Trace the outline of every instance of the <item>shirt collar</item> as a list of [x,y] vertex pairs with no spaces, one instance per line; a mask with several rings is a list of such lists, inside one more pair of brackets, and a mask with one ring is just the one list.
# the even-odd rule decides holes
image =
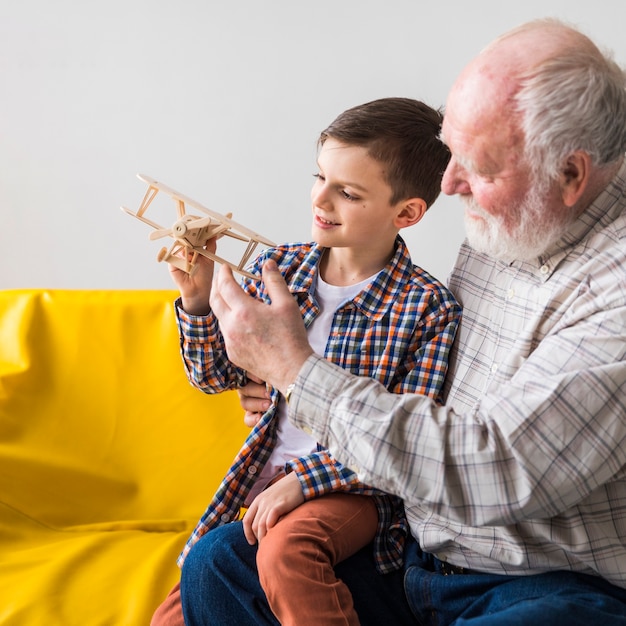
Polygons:
[[[351,302],[367,316],[375,318],[382,317],[388,308],[394,301],[398,293],[403,289],[403,285],[413,273],[413,266],[407,246],[401,236],[397,235],[395,243],[395,251],[393,256],[368,287],[355,296]],[[316,271],[325,248],[314,244],[304,257],[300,266],[294,275],[292,292],[302,292],[311,293]]]
[[354,298],[353,303],[358,308],[367,316],[375,320],[381,318],[396,299],[413,272],[413,264],[407,247],[401,236],[397,235],[395,243],[395,251],[393,257],[379,273],[371,284]]

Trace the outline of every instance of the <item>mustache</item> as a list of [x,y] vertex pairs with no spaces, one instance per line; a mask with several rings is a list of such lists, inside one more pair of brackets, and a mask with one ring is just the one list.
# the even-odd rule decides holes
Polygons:
[[461,199],[465,208],[470,209],[472,213],[477,215],[482,218],[488,219],[492,217],[484,208],[477,203],[473,196],[465,196],[461,198]]

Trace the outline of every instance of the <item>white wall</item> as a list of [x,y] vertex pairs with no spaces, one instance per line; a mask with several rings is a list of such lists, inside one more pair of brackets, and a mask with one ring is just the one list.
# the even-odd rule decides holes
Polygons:
[[[149,228],[119,211],[121,203],[136,209],[146,188],[134,176],[138,171],[150,175],[219,212],[233,211],[234,219],[278,242],[308,239],[310,216],[309,192],[315,167],[315,143],[319,132],[343,109],[381,96],[408,96],[439,106],[461,67],[496,35],[528,19],[553,15],[572,21],[626,63],[626,2],[533,0],[513,4],[495,0],[423,2],[416,0],[319,0],[305,3],[292,0],[177,0],[110,0],[95,3],[88,0],[0,0],[0,288],[172,288],[167,268],[155,260],[160,243],[148,241]],[[442,278],[451,266],[464,229],[458,200],[441,197],[422,223],[405,233],[415,261]]]

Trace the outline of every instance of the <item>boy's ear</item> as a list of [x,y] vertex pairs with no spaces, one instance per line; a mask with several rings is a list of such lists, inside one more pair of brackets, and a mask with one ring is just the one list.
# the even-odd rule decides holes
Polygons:
[[580,150],[568,156],[560,174],[559,181],[562,200],[566,206],[571,207],[576,204],[588,186],[591,167],[591,159],[588,153]]
[[421,220],[427,209],[427,204],[422,198],[412,198],[401,202],[398,206],[398,210],[394,219],[394,225],[399,229],[405,228],[413,225],[417,223]]

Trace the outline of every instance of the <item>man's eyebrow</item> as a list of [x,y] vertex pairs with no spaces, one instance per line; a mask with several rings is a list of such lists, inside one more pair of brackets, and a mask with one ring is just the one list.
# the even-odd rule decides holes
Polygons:
[[[473,164],[470,159],[452,153],[452,150],[450,150],[453,158],[460,166],[469,171],[473,171]],[[440,141],[450,149],[445,139],[444,133],[442,129],[439,134]]]
[[451,158],[463,169],[468,172],[475,172],[476,170],[473,163],[471,159],[455,154],[451,150]]
[[454,155],[452,156],[458,164],[466,171],[476,171],[473,162],[469,159],[462,156]]

